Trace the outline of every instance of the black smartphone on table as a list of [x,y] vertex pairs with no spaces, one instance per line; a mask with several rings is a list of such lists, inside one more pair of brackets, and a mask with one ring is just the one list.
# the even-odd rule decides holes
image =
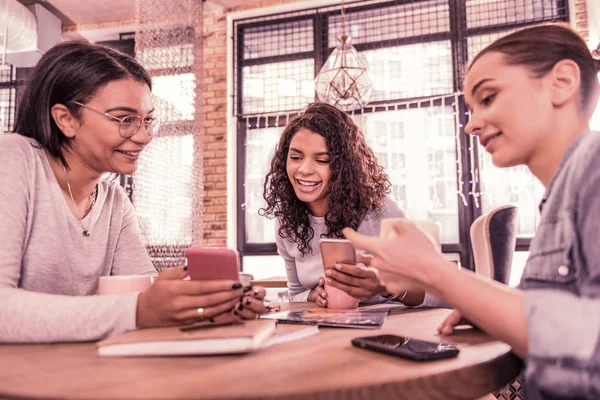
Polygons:
[[382,335],[355,338],[351,341],[354,346],[416,361],[425,361],[456,357],[460,351],[455,345],[424,341],[396,335],[386,334]]

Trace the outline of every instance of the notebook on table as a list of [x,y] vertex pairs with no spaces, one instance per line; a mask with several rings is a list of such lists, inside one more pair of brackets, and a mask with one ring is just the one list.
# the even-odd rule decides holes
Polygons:
[[98,353],[102,356],[162,356],[195,355],[237,354],[255,351],[273,335],[276,329],[276,320],[256,320],[240,324],[212,327],[202,325],[183,327],[178,326],[172,327],[143,329],[127,332],[115,337],[104,340],[97,343]]

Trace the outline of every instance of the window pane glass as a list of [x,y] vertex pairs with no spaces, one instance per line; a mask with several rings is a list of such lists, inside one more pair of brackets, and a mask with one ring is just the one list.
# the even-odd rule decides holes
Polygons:
[[[352,37],[352,44],[369,43],[404,38],[449,31],[449,9],[447,0],[430,0],[428,1],[412,2],[375,9],[355,12],[349,10],[346,14],[346,24],[347,34]],[[338,38],[343,32],[341,15],[340,14],[329,17],[329,47],[336,47]]]
[[251,129],[247,130],[246,151],[245,207],[246,219],[246,238],[249,243],[271,243],[275,242],[275,224],[274,220],[263,217],[258,214],[259,208],[266,206],[263,197],[263,188],[264,180],[269,169],[270,163],[283,128],[277,128]]
[[509,24],[538,21],[566,15],[567,11],[567,1],[562,2],[554,0],[466,0],[467,26],[469,28]]
[[193,190],[194,186],[193,173],[193,137],[189,135],[179,136],[156,137],[141,154],[138,168],[134,176],[133,199],[140,226],[146,245],[190,244],[192,240],[193,203]]
[[14,123],[15,112],[16,106],[16,88],[7,88],[5,89],[0,89],[0,134],[7,132],[12,131]]
[[517,252],[514,252],[512,262],[511,272],[509,280],[509,287],[515,287],[519,285],[527,260],[529,256],[530,252],[521,251]]
[[315,99],[314,84],[314,59],[305,59],[301,60],[244,67],[242,71],[243,79],[243,114],[264,113],[300,109]]
[[451,51],[450,41],[439,41],[365,51],[361,52],[369,64],[369,70],[373,84],[373,91],[370,101],[392,100],[406,98],[425,97],[433,95],[451,93],[453,89]]
[[518,29],[511,29],[509,30],[504,30],[496,32],[485,34],[471,36],[467,38],[468,48],[468,61],[473,60],[476,55],[482,50],[494,41],[504,36],[517,30]]
[[313,23],[312,19],[274,24],[268,24],[244,29],[244,59],[250,59],[313,51]]
[[481,201],[482,212],[486,213],[497,207],[511,203],[518,205],[519,224],[517,232],[520,237],[530,237],[535,234],[539,220],[538,205],[545,191],[543,186],[531,173],[525,166],[519,166],[508,168],[497,168],[492,164],[491,156],[479,145],[481,157],[480,163]]
[[456,169],[456,149],[454,133],[454,107],[446,107],[432,107],[364,114],[354,116],[355,121],[363,130],[380,163],[385,167],[392,183],[391,194],[407,212],[409,217],[416,220],[431,220],[439,222],[441,226],[441,239],[443,243],[458,243],[458,203]]

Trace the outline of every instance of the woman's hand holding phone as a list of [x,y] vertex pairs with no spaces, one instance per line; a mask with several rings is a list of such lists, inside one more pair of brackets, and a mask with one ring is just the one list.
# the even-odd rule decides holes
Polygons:
[[327,294],[324,288],[325,279],[321,277],[317,286],[313,289],[310,292],[307,299],[310,302],[315,301],[318,306],[323,307],[327,307]]
[[361,263],[365,265],[364,267],[359,265],[343,263],[336,263],[335,268],[327,268],[325,273],[328,285],[337,288],[362,301],[368,300],[374,296],[380,294],[385,293],[385,288],[381,285],[375,269],[369,267],[372,257],[368,255],[357,253],[357,263]]
[[266,290],[259,286],[248,286],[243,289],[245,294],[236,303],[230,313],[237,319],[248,320],[257,319],[261,314],[266,312],[266,307],[264,303],[264,298],[266,294]]
[[[213,318],[222,314],[229,314],[235,305],[239,303],[244,295],[241,283],[233,280],[220,280],[200,281],[184,280],[187,276],[187,271],[182,267],[163,269],[149,290],[141,293],[138,298],[136,319],[138,327],[153,327],[192,323]],[[252,309],[260,309],[259,305],[254,305]]]

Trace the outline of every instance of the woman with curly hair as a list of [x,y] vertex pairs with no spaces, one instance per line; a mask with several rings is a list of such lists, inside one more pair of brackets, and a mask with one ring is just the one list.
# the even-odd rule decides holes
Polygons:
[[[268,206],[260,210],[261,215],[277,218],[276,239],[278,253],[285,259],[290,300],[295,302],[314,301],[320,306],[327,307],[327,294],[324,288],[325,278],[330,286],[337,288],[362,301],[381,302],[390,299],[400,300],[407,305],[417,305],[422,303],[424,294],[420,292],[389,294],[380,283],[374,271],[358,265],[343,264],[329,270],[324,278],[319,243],[321,237],[334,238],[342,237],[342,228],[349,226],[366,235],[379,236],[380,223],[383,218],[405,217],[405,213],[388,194],[391,184],[362,133],[347,114],[326,103],[313,103],[302,113],[288,124],[282,134],[264,184],[264,197]],[[368,265],[370,261],[369,257],[359,254],[358,261]]]

